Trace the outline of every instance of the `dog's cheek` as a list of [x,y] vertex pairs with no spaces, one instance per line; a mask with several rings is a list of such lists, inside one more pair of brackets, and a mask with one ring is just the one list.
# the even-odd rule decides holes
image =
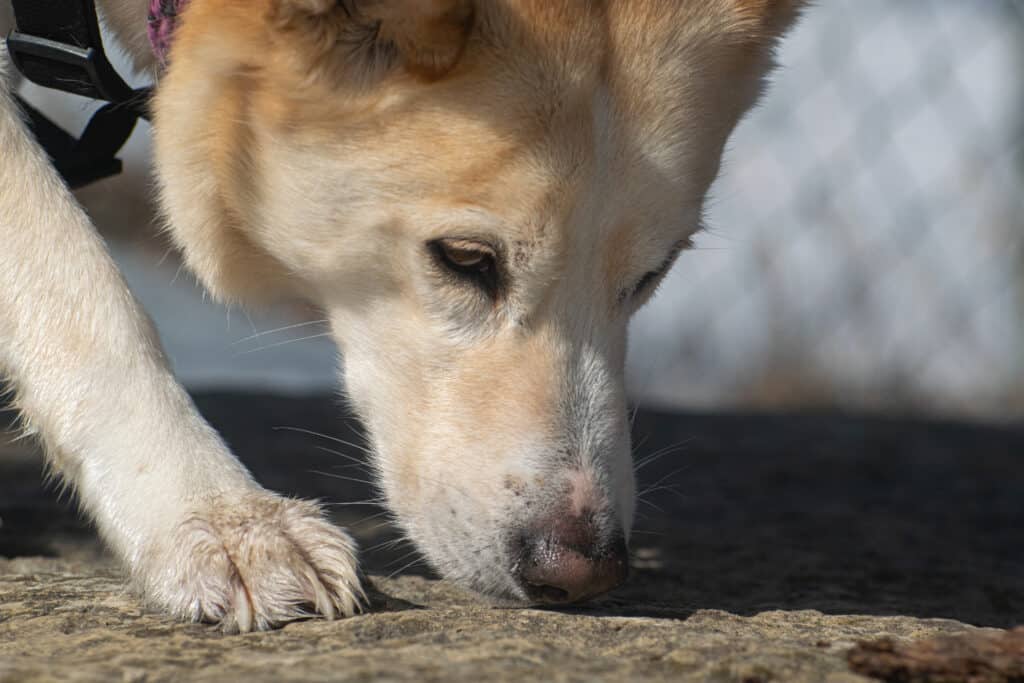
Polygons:
[[365,425],[378,448],[382,439],[393,433],[396,426],[403,422],[400,415],[402,390],[399,378],[395,377],[396,364],[389,364],[386,359],[389,355],[386,342],[382,341],[380,348],[371,350],[360,345],[349,345],[341,357],[341,380],[345,394],[360,419]]
[[439,349],[440,343],[431,337],[431,329],[423,324],[415,305],[399,298],[388,301],[377,300],[373,306],[345,306],[328,310],[334,337],[339,346],[341,383],[347,398],[367,430],[377,457],[387,457],[414,447],[414,437],[420,432],[424,406],[427,402],[429,389],[424,373],[431,360],[430,349]]

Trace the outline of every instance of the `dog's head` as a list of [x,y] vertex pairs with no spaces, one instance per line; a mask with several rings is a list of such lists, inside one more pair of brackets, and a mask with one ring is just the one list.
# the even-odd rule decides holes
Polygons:
[[441,573],[490,594],[537,600],[573,601],[608,589],[623,580],[634,501],[634,483],[623,376],[628,319],[647,299],[700,224],[703,196],[717,172],[722,147],[736,122],[756,99],[775,38],[794,15],[796,2],[785,0],[650,0],[591,2],[536,0],[207,0],[190,4],[154,107],[158,170],[168,224],[192,268],[219,297],[243,302],[298,293],[325,309],[342,352],[346,389],[372,437],[381,484],[402,526]]

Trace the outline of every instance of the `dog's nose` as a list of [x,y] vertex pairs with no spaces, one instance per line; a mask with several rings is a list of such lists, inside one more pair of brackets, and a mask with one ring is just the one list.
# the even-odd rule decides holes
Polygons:
[[552,529],[538,529],[536,533],[522,535],[517,570],[518,578],[529,599],[542,603],[557,604],[573,603],[600,595],[622,584],[628,575],[628,549],[621,534],[606,543],[598,542],[591,525],[580,519],[563,519]]

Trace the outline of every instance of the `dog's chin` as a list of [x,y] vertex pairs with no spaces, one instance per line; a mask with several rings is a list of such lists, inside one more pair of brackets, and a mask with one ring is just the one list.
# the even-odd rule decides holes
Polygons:
[[530,604],[529,599],[502,558],[495,557],[489,562],[482,562],[480,557],[465,558],[461,557],[440,558],[436,555],[423,552],[437,575],[446,582],[476,599],[491,605],[505,607],[524,606]]

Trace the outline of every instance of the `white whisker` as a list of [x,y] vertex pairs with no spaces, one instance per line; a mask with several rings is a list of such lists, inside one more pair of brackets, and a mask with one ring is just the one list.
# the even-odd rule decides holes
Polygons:
[[329,332],[323,332],[325,333],[320,333],[274,343],[266,345],[245,351],[240,352],[234,355],[245,355],[293,343],[311,340],[323,337],[327,337],[331,336]]
[[318,470],[307,470],[308,473],[317,474],[331,478],[373,486],[378,485],[373,480],[368,480],[325,472]]
[[[314,446],[317,449],[345,459],[355,464],[354,465],[367,468],[368,470],[372,469],[372,466],[364,460],[337,450],[322,446]],[[369,454],[368,450],[362,452]]]
[[426,564],[425,558],[420,557],[416,557],[411,561],[404,565],[387,576],[386,578],[390,579],[403,572],[409,569],[418,564]]
[[271,428],[275,431],[281,430],[298,432],[325,439],[353,448],[360,450],[368,455],[372,455],[372,449],[362,445],[358,444],[336,437],[304,428],[299,427],[281,426]]
[[[325,318],[320,320],[310,321],[292,324],[260,332],[256,332],[248,336],[233,342],[232,345],[237,345],[258,338],[268,335],[299,328],[320,324],[324,324],[328,322]],[[250,323],[255,331],[255,327],[250,319]]]

